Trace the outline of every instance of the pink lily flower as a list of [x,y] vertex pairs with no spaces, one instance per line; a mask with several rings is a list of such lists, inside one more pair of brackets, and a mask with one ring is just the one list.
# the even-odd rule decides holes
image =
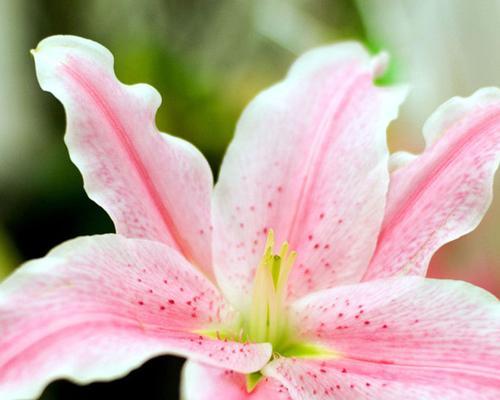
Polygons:
[[467,233],[478,224],[491,201],[491,188],[500,153],[500,90],[485,88],[468,98],[455,98],[444,104],[430,117],[423,130],[428,146],[421,155],[397,154],[389,157],[384,135],[406,93],[404,88],[377,87],[372,81],[384,69],[385,57],[372,58],[357,44],[345,43],[312,50],[298,59],[284,80],[257,96],[243,113],[214,189],[209,165],[195,148],[180,139],[158,132],[153,121],[161,98],[149,85],[123,85],[114,75],[112,54],[95,42],[71,36],[56,36],[43,40],[33,52],[40,86],[62,101],[67,115],[66,141],[73,161],[82,173],[87,194],[110,214],[118,233],[78,238],[54,248],[46,257],[26,263],[0,285],[0,399],[35,398],[52,379],[65,378],[81,383],[119,378],[157,354],[177,354],[188,358],[183,373],[182,391],[185,399],[500,399],[500,305],[492,294],[464,282],[424,278],[431,255],[445,243]]

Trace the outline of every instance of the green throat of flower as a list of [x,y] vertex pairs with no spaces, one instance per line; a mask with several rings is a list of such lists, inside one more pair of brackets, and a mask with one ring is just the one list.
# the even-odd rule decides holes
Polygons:
[[253,342],[267,342],[272,344],[275,352],[279,352],[289,339],[288,313],[285,306],[288,278],[296,257],[296,252],[289,250],[288,242],[283,243],[278,254],[274,254],[274,233],[270,229],[267,239],[263,256],[256,270],[251,303],[249,314],[243,323],[245,332],[248,339]]

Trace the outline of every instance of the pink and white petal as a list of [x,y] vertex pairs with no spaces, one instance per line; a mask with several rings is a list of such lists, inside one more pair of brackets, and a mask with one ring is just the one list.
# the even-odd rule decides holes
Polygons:
[[145,84],[125,85],[118,81],[113,70],[113,56],[107,49],[95,42],[74,36],[54,36],[43,40],[33,52],[35,59],[37,76],[42,88],[54,94],[63,104],[66,112],[67,126],[65,139],[72,161],[76,164],[83,176],[86,190],[90,198],[103,207],[113,219],[118,233],[135,238],[145,238],[165,243],[176,249],[211,277],[211,217],[210,202],[213,180],[208,164],[201,154],[190,144],[178,138],[159,132],[155,125],[155,113],[161,102],[161,97],[155,89]]
[[184,400],[211,400],[215,399],[236,400],[266,400],[270,399],[277,400],[289,400],[291,399],[286,388],[275,379],[266,377],[262,378],[253,391],[249,393],[246,388],[246,380],[245,375],[231,370],[223,369],[214,367],[188,360],[184,365],[182,374],[181,389],[181,398]]
[[[264,374],[273,377],[287,386],[292,397],[326,399],[326,389],[343,399],[373,398],[382,399],[497,399],[500,395],[500,304],[496,298],[487,292],[464,282],[433,280],[413,276],[374,281],[317,292],[300,300],[293,305],[293,315],[296,320],[297,336],[331,348],[336,356],[324,361],[301,360],[273,362],[264,369]],[[316,397],[311,391],[317,388]],[[309,381],[301,384],[304,379]]]
[[385,138],[387,125],[394,118],[406,92],[403,88],[384,88],[374,86],[373,79],[383,66],[383,56],[373,60],[359,44],[345,43],[313,50],[300,57],[292,67],[285,80],[258,95],[245,110],[237,126],[235,137],[226,154],[214,195],[214,256],[217,279],[226,294],[241,306],[242,293],[248,293],[253,281],[254,269],[261,257],[268,229],[273,228],[278,243],[287,240],[299,254],[290,281],[291,296],[296,297],[315,290],[360,279],[372,254],[382,219],[388,182],[387,161],[388,157]]
[[205,338],[195,334],[196,330],[220,323],[229,323],[233,314],[218,291],[205,276],[190,266],[182,256],[167,246],[154,241],[126,238],[116,235],[105,235],[72,240],[54,249],[44,258],[28,262],[0,285],[0,399],[30,398],[37,396],[48,382],[58,378],[67,378],[80,383],[85,383],[95,380],[108,380],[124,375],[148,359],[160,354],[174,354],[189,357],[209,364],[222,366],[246,373],[260,369],[269,360],[271,349],[269,344],[251,345]]
[[368,280],[404,274],[425,275],[430,259],[436,250],[444,244],[469,232],[478,225],[491,203],[493,178],[500,159],[500,89],[486,88],[478,91],[469,98],[454,98],[440,107],[429,119],[424,128],[427,147],[423,153],[392,173],[387,208],[374,257],[363,279]]
[[362,399],[395,400],[405,399],[412,400],[498,400],[499,390],[494,386],[479,386],[471,383],[466,379],[461,381],[462,375],[458,372],[451,377],[446,371],[399,366],[383,365],[347,360],[336,362],[323,362],[315,360],[281,358],[273,362],[264,368],[265,373],[282,383],[287,389],[294,400],[358,400]]

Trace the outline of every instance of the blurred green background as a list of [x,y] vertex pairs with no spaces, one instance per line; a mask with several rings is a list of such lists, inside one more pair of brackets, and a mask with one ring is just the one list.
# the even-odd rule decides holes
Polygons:
[[[0,0],[0,279],[24,260],[42,256],[53,246],[71,237],[112,231],[113,227],[107,215],[84,195],[80,174],[70,161],[62,139],[65,127],[64,113],[59,103],[38,87],[29,50],[45,37],[54,34],[75,34],[99,41],[115,54],[117,76],[126,83],[146,82],[157,88],[164,98],[157,116],[157,124],[161,130],[185,138],[202,150],[216,174],[238,117],[247,102],[259,91],[281,78],[297,55],[314,46],[346,39],[362,40],[372,51],[389,50],[393,60],[383,83],[411,82],[413,90],[400,119],[390,127],[390,149],[422,150],[420,130],[425,119],[436,106],[453,95],[468,95],[481,86],[500,85],[500,36],[498,30],[500,19],[500,3],[496,0],[473,2],[466,0],[421,1],[321,0],[145,0],[141,1],[125,0]],[[497,198],[485,220],[477,231],[443,248],[432,261],[431,276],[470,280],[500,296],[500,245],[499,240],[500,186],[496,184]],[[177,399],[179,376],[182,360],[174,357],[159,357],[126,377],[113,383],[98,383],[81,387],[62,381],[50,384],[42,399],[134,398]]]

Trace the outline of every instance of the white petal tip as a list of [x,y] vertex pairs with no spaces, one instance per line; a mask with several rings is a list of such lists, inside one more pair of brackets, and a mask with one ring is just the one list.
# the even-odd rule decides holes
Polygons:
[[423,127],[423,135],[425,139],[427,148],[434,143],[443,135],[449,125],[455,121],[459,120],[462,116],[495,103],[500,103],[500,89],[497,87],[485,87],[478,90],[468,97],[461,97],[459,96],[453,97],[438,107],[425,123]]
[[79,63],[85,61],[92,64],[101,66],[106,70],[113,70],[113,56],[106,48],[99,44],[90,40],[75,36],[67,35],[57,35],[44,38],[31,53],[34,58],[38,80],[42,89],[54,93],[54,88],[58,86],[61,79],[61,75],[60,66],[67,64],[69,59],[76,59]]
[[109,50],[98,43],[91,40],[76,36],[68,35],[56,35],[54,36],[50,36],[40,41],[35,49],[30,52],[36,57],[46,53],[52,58],[56,59],[71,52],[89,56],[90,57],[99,59],[106,64],[113,64],[113,57]]
[[337,63],[352,61],[356,61],[363,64],[368,63],[370,59],[370,55],[360,43],[348,41],[318,47],[310,50],[301,55],[290,68],[288,75],[291,76],[300,76],[317,70],[327,65],[333,65]]

